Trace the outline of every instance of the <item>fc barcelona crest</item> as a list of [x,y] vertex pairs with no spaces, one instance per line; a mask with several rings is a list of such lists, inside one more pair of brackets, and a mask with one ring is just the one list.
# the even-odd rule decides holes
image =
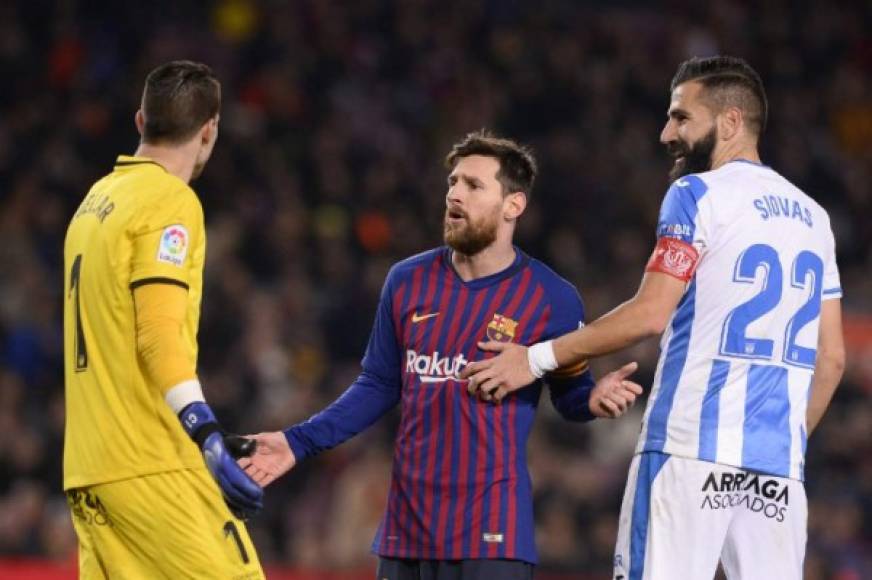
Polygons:
[[496,312],[488,325],[486,334],[488,339],[500,342],[510,342],[514,339],[518,322]]

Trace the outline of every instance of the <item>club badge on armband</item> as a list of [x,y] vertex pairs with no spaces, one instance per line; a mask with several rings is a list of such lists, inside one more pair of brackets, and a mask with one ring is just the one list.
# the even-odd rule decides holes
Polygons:
[[667,237],[660,237],[645,269],[646,272],[661,272],[687,282],[692,278],[699,260],[699,253],[693,245],[678,239]]

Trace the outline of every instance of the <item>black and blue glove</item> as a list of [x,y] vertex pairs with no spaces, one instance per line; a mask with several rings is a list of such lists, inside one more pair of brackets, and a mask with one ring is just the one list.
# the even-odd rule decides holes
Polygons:
[[263,489],[254,482],[236,463],[236,459],[252,454],[256,446],[256,441],[235,435],[227,434],[222,430],[209,406],[204,402],[200,401],[189,404],[179,413],[179,417],[187,433],[197,444],[203,453],[206,465],[222,492],[224,499],[234,515],[242,519],[247,519],[257,514],[263,508]]

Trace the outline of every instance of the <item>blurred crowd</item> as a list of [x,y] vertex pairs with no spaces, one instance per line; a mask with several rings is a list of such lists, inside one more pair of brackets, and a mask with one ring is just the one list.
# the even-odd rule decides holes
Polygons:
[[[660,2],[357,0],[353,2],[253,0],[102,2],[33,0],[0,3],[0,331],[0,554],[70,560],[76,545],[61,488],[63,418],[62,311],[62,243],[67,222],[92,182],[110,170],[117,154],[132,154],[139,140],[132,122],[146,73],[161,62],[182,57],[209,63],[223,81],[221,137],[203,176],[194,184],[206,210],[208,249],[198,366],[208,399],[226,427],[243,433],[282,428],[319,410],[345,389],[357,374],[384,274],[394,261],[440,244],[446,173],[441,161],[451,144],[470,131],[485,127],[533,146],[542,169],[516,241],[579,287],[591,320],[633,294],[654,240],[654,226],[670,163],[658,139],[668,103],[668,85],[679,62],[692,55],[732,54],[744,57],[760,72],[769,93],[771,122],[762,143],[762,158],[826,207],[834,222],[851,342],[847,373],[828,415],[809,443],[807,481],[810,509],[807,579],[872,578],[872,227],[872,34],[872,4],[859,0]],[[373,565],[368,549],[384,504],[398,414],[394,412],[362,436],[305,463],[267,490],[267,510],[249,525],[263,560],[305,568],[359,569]],[[619,421],[569,426],[544,398],[529,447],[542,569],[608,575],[623,485],[642,410]],[[649,386],[659,347],[653,340],[593,366],[600,374],[631,358],[642,362],[638,381]]]

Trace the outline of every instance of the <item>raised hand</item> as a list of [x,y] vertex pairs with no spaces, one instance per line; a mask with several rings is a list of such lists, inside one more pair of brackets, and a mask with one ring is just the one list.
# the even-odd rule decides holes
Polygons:
[[267,432],[246,436],[256,441],[256,449],[250,456],[239,458],[238,464],[252,480],[262,487],[267,486],[294,467],[296,459],[283,432]]
[[634,382],[625,379],[638,369],[637,362],[630,362],[622,367],[605,375],[599,379],[591,393],[589,404],[591,413],[596,417],[605,418],[617,418],[626,413],[633,405],[637,397],[642,394],[643,388]]

